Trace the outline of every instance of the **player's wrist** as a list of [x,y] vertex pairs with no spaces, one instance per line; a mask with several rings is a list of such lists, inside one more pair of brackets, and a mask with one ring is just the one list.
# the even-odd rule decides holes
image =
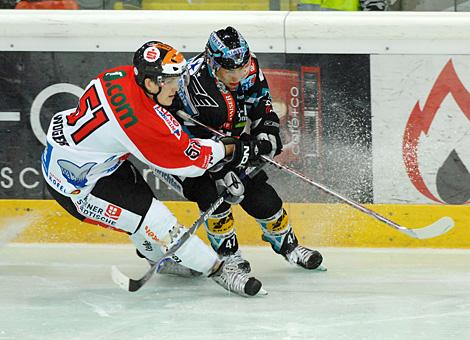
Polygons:
[[221,142],[224,146],[225,156],[224,158],[228,158],[228,157],[233,155],[235,148],[235,144],[225,144]]

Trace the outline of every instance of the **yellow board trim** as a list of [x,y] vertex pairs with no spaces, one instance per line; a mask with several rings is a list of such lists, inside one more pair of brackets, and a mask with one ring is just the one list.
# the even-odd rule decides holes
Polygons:
[[[251,0],[239,0],[235,1],[219,0],[194,0],[190,1],[186,0],[174,0],[170,1],[150,0],[142,0],[140,5],[142,10],[203,10],[246,11],[270,11],[270,5],[269,0],[259,0],[255,1]],[[118,10],[125,9],[141,9],[135,6],[138,4],[137,0],[135,4],[119,1],[114,4],[114,9]]]
[[[366,207],[404,226],[412,228],[426,226],[444,216],[451,216],[456,222],[454,229],[442,236],[427,240],[416,240],[405,235],[359,211],[343,204],[286,203],[284,206],[299,240],[303,244],[312,246],[353,247],[409,247],[454,248],[470,248],[469,206],[463,206],[374,204]],[[100,227],[80,222],[69,215],[54,201],[48,200],[0,200],[0,242],[3,233],[24,229],[18,236],[11,239],[12,242],[53,242],[96,243],[129,243],[127,235]],[[254,219],[247,215],[239,206],[235,206],[233,211],[240,245],[266,245],[261,239],[261,231]],[[189,226],[198,218],[197,206],[190,202],[165,202],[182,224]],[[204,226],[197,231],[199,236],[206,241]]]

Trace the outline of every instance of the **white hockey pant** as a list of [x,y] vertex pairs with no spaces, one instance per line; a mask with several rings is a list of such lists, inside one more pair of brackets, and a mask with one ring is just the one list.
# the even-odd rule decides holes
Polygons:
[[[130,238],[141,254],[151,261],[158,261],[164,253],[175,244],[176,244],[187,229],[178,223],[176,218],[166,206],[160,201],[153,199],[149,210],[145,216],[139,228]],[[207,275],[211,273],[214,266],[219,260],[215,252],[209,247],[197,236],[193,234],[176,252],[173,258],[181,264],[187,267]]]

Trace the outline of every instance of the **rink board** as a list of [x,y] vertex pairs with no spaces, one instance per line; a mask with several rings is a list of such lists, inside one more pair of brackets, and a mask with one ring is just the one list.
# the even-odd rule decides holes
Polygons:
[[[424,227],[444,216],[451,216],[455,221],[455,228],[443,236],[427,240],[416,240],[402,234],[385,224],[377,221],[369,216],[343,204],[286,203],[285,207],[289,214],[291,222],[301,243],[314,246],[355,247],[405,247],[470,248],[470,229],[466,222],[468,218],[468,207],[463,206],[423,205],[376,205],[364,205],[397,223],[410,228]],[[125,243],[129,242],[127,235],[96,226],[79,222],[67,214],[55,201],[45,200],[0,200],[0,243],[8,241],[21,242]],[[262,245],[260,227],[238,206],[234,206],[234,213],[240,245]],[[190,225],[197,219],[198,213],[196,204],[187,202],[165,202],[183,225]],[[202,227],[197,233],[206,241]],[[7,241],[5,235],[10,235]]]

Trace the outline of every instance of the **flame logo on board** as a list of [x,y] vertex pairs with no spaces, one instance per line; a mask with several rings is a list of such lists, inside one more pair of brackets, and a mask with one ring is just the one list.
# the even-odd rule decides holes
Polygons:
[[402,154],[407,174],[415,188],[426,197],[433,201],[446,204],[465,204],[470,202],[470,174],[456,148],[459,140],[466,136],[452,135],[452,123],[449,131],[443,131],[443,135],[447,135],[447,140],[434,143],[434,149],[440,147],[446,150],[446,156],[437,170],[435,176],[436,190],[431,190],[424,178],[423,169],[428,165],[423,163],[422,157],[420,159],[420,149],[427,139],[431,138],[429,133],[432,123],[437,119],[437,113],[451,115],[453,120],[460,119],[454,113],[446,112],[442,105],[444,101],[449,101],[453,99],[456,110],[462,112],[466,118],[464,125],[468,124],[467,131],[470,127],[470,93],[459,78],[454,67],[452,59],[450,59],[439,74],[421,110],[419,101],[417,101],[412,111],[405,128],[402,149]]

